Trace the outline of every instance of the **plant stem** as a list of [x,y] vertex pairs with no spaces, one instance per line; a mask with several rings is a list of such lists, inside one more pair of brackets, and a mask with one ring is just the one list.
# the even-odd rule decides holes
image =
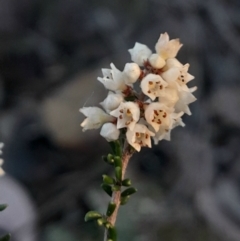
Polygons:
[[[107,221],[113,225],[111,226],[114,226],[116,221],[118,212],[120,205],[121,194],[121,190],[119,191],[117,191],[113,192],[111,201],[115,203],[116,205],[116,207],[113,213],[110,217],[108,217]],[[130,151],[129,146],[128,144],[127,144],[124,149],[122,157],[122,180],[123,180],[125,175],[127,166],[130,159],[133,153]],[[104,241],[107,241],[108,237],[108,231],[109,230],[105,229],[104,237]]]

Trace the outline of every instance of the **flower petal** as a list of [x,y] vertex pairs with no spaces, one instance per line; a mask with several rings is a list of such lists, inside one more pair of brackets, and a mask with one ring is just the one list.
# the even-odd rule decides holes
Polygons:
[[140,66],[143,66],[143,64],[148,58],[151,54],[152,52],[146,45],[136,42],[133,48],[131,49],[129,49],[129,51],[131,55],[131,60]]
[[83,127],[83,131],[85,131],[89,129],[97,129],[101,127],[104,123],[113,121],[114,119],[113,117],[107,114],[101,109],[97,107],[84,107],[79,110],[79,111],[84,114],[87,118],[81,123],[81,127]]
[[113,123],[105,123],[102,127],[100,133],[100,135],[104,137],[108,142],[117,140],[119,138],[120,132],[117,128]]

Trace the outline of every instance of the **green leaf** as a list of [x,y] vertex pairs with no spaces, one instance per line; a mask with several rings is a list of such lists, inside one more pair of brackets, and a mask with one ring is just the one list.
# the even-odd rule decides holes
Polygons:
[[108,206],[108,208],[106,214],[109,218],[113,213],[115,211],[116,205],[114,202],[110,202]]
[[91,221],[94,220],[101,218],[102,218],[102,216],[99,212],[93,211],[88,211],[90,212],[86,213],[85,218],[84,217],[85,222]]
[[109,163],[113,163],[114,165],[114,156],[113,155],[109,153],[107,156],[107,158]]
[[126,197],[121,197],[120,202],[121,205],[124,205],[129,201],[130,197],[131,196],[124,196]]
[[124,179],[122,182],[122,185],[127,187],[131,186],[131,181],[128,177],[128,179]]
[[110,222],[106,222],[105,225],[105,226],[108,230],[110,227],[113,227],[111,223]]
[[110,185],[106,184],[102,183],[104,184],[101,184],[101,187],[111,198],[112,194],[112,189]]
[[122,161],[120,157],[121,156],[115,156],[114,159],[114,163],[115,167],[119,167],[117,166],[122,167]]
[[115,183],[113,178],[112,178],[109,176],[104,174],[103,176],[102,174],[103,179],[103,183],[106,184],[110,184],[110,185]]
[[102,218],[98,218],[100,219],[97,219],[97,222],[99,226],[102,226],[106,221],[106,220]]
[[2,211],[6,209],[8,205],[6,204],[0,204],[0,211]]
[[117,232],[115,227],[110,227],[108,230],[108,237],[114,241],[118,240],[117,239]]
[[113,165],[114,164],[114,160],[112,159],[108,159],[108,157],[106,156],[102,156],[102,159],[108,164]]
[[9,234],[6,235],[0,238],[0,241],[9,241],[11,237],[11,235]]
[[115,175],[117,180],[121,182],[122,176],[122,168],[120,167],[116,167],[115,170]]
[[121,187],[118,185],[113,185],[112,187],[112,191],[115,192],[116,191],[120,191]]
[[128,188],[124,191],[121,193],[121,197],[125,197],[133,194],[138,191],[136,190],[138,189],[131,187],[129,188]]
[[110,145],[115,156],[116,155],[117,155],[121,157],[122,155],[122,150],[121,145],[119,140],[117,140],[115,141],[109,142]]
[[108,239],[107,241],[114,241],[112,239]]

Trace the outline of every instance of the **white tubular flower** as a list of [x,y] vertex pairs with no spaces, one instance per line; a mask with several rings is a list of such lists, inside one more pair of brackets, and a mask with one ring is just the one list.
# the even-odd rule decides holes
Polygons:
[[100,135],[104,137],[108,142],[117,140],[119,138],[120,132],[117,128],[113,123],[105,123],[102,127],[100,133]]
[[175,58],[170,58],[166,60],[166,64],[163,69],[165,71],[171,68],[176,67],[180,68],[184,65]]
[[126,86],[124,80],[124,76],[122,72],[116,68],[114,64],[112,62],[110,65],[111,69],[102,69],[103,77],[99,77],[97,78],[105,87],[107,89],[114,91],[122,90],[126,89]]
[[166,71],[173,68],[178,68],[180,72],[180,76],[177,76],[182,78],[179,78],[179,83],[182,82],[181,84],[186,84],[190,81],[194,79],[194,76],[188,73],[188,70],[190,66],[190,64],[186,64],[184,65],[177,60],[176,58],[171,58],[173,59],[168,59],[166,62],[166,64],[163,69],[165,71]]
[[107,114],[101,109],[97,107],[84,107],[79,110],[79,111],[84,114],[87,118],[81,123],[81,127],[83,127],[83,131],[85,131],[89,129],[97,129],[101,127],[104,123],[114,121],[115,118]]
[[179,85],[182,86],[186,85],[187,83],[195,78],[194,76],[188,73],[188,70],[190,66],[189,64],[184,64],[186,65],[182,65],[184,66],[178,70],[180,70],[180,77],[179,75],[177,80]]
[[168,85],[165,89],[165,94],[163,96],[159,97],[159,102],[164,104],[168,107],[174,107],[177,102],[178,102],[179,98],[179,92],[177,86],[177,84],[175,83],[170,83],[172,84],[168,84]]
[[170,141],[171,139],[171,130],[180,125],[183,127],[186,125],[182,122],[181,116],[185,113],[181,112],[179,113],[171,113],[170,119],[170,123],[169,127],[167,127],[161,126],[157,133],[156,131],[154,138],[153,136],[154,144],[158,144],[159,141],[164,140]]
[[154,74],[149,74],[143,78],[141,82],[141,88],[143,93],[153,100],[155,100],[156,97],[159,97],[164,95],[165,88],[168,84],[163,80],[161,76]]
[[128,86],[128,84],[132,84],[136,82],[138,79],[141,73],[141,70],[139,66],[137,65],[139,64],[133,63],[127,63],[124,68],[123,72],[125,75],[125,82]]
[[179,76],[180,76],[180,72],[179,68],[175,67],[171,68],[161,74],[161,76],[167,83],[171,83],[176,82]]
[[132,130],[139,119],[140,117],[140,111],[139,107],[136,103],[132,102],[122,102],[118,108],[117,109],[110,112],[111,115],[116,117],[117,119],[117,127],[118,129],[122,128],[127,127]]
[[163,67],[166,63],[166,62],[162,57],[157,54],[152,54],[149,58],[149,62],[153,68],[159,69],[163,68]]
[[174,109],[173,108],[169,108],[163,104],[158,102],[155,102],[148,105],[145,110],[145,118],[148,123],[153,127],[157,133],[162,125],[164,128],[165,129],[169,129],[171,124],[171,114],[172,114]]
[[108,113],[117,108],[124,99],[122,95],[120,94],[116,94],[110,91],[109,90],[108,95],[104,100],[104,101],[99,104],[106,110],[107,114]]
[[175,81],[185,90],[186,90],[187,92],[188,88],[186,85],[188,82],[194,79],[194,78],[195,77],[188,73],[189,64],[186,64],[180,68],[174,67],[169,69],[161,74],[162,78],[167,82],[169,83]]
[[176,112],[182,112],[182,111],[187,114],[190,115],[191,115],[191,112],[188,106],[191,103],[197,100],[195,96],[194,95],[193,96],[191,92],[187,91],[180,91],[179,94],[179,99],[174,108],[175,108]]
[[128,50],[131,56],[131,60],[140,66],[143,66],[143,64],[148,58],[152,53],[152,52],[146,45],[136,42],[133,48]]
[[154,136],[154,133],[149,130],[145,125],[141,124],[136,124],[133,130],[128,129],[126,135],[128,143],[133,147],[139,152],[141,148],[142,147],[146,146],[150,148],[151,148],[151,136]]
[[175,39],[169,40],[169,35],[166,33],[162,34],[161,34],[159,39],[155,47],[156,51],[163,59],[174,58],[177,54],[179,50],[182,46],[182,45],[179,40],[180,39]]

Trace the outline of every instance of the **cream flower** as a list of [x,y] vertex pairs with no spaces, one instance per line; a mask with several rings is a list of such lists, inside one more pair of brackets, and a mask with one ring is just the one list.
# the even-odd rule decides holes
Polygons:
[[151,148],[151,136],[154,136],[154,133],[149,130],[145,125],[141,124],[136,124],[133,130],[128,129],[126,135],[128,143],[133,147],[139,152],[141,148],[142,147],[146,146],[150,148]]
[[166,64],[163,69],[165,71],[171,68],[176,67],[180,68],[184,65],[175,58],[170,58],[166,60]]
[[111,115],[116,117],[117,119],[117,127],[118,129],[122,128],[127,127],[132,130],[139,119],[140,117],[140,111],[139,107],[136,103],[132,102],[122,102],[118,108],[117,109],[110,112]]
[[161,74],[162,78],[168,83],[175,82],[179,83],[178,84],[183,90],[188,91],[188,87],[186,85],[188,82],[194,79],[194,78],[195,77],[188,73],[189,66],[191,66],[188,64],[186,64],[180,67],[173,67],[169,69]]
[[133,48],[128,50],[129,51],[131,56],[131,60],[140,66],[143,66],[144,63],[148,58],[151,54],[152,52],[146,45],[136,42]]
[[187,114],[190,115],[191,115],[191,112],[188,106],[191,103],[197,100],[196,98],[191,92],[187,91],[180,91],[179,94],[179,99],[174,108],[175,108],[176,112],[180,112],[182,111]]
[[166,64],[166,62],[162,57],[157,54],[152,54],[149,58],[149,62],[153,68],[160,69]]
[[115,118],[107,114],[101,109],[97,107],[84,107],[79,110],[79,111],[84,114],[87,118],[81,123],[81,127],[83,127],[83,131],[85,131],[89,129],[97,129],[101,127],[104,123],[114,121]]
[[[188,63],[184,65],[175,58],[182,45],[178,39],[170,39],[168,33],[164,33],[160,35],[155,47],[157,53],[153,53],[146,45],[140,43],[136,43],[133,48],[129,50],[133,63],[126,63],[123,71],[118,70],[111,62],[111,69],[102,69],[103,77],[98,77],[98,79],[109,91],[107,96],[100,104],[105,111],[97,107],[80,108],[80,111],[87,117],[81,124],[83,131],[90,129],[95,129],[102,126],[100,133],[107,141],[111,141],[118,140],[120,132],[128,143],[138,151],[144,146],[151,147],[151,137],[156,144],[163,139],[170,140],[171,130],[178,126],[184,126],[181,116],[185,113],[191,115],[189,104],[197,100],[193,94],[197,87],[193,87],[189,88],[187,84],[195,77],[188,73],[190,65]],[[119,129],[124,128],[124,130]]]
[[159,130],[162,125],[165,129],[169,129],[171,124],[171,114],[172,114],[174,110],[173,108],[169,108],[165,105],[161,103],[157,102],[155,102],[148,105],[145,110],[145,118],[148,123],[153,127],[156,132]]
[[163,59],[174,58],[177,54],[179,50],[182,46],[182,45],[179,40],[180,39],[175,39],[169,40],[169,35],[166,33],[162,34],[161,34],[159,39],[155,47],[156,51]]
[[159,97],[159,102],[164,104],[169,107],[174,107],[177,102],[178,102],[179,98],[179,91],[177,87],[177,84],[175,83],[171,83],[165,88],[165,92],[163,96]]
[[128,86],[128,84],[132,84],[136,82],[138,79],[141,73],[141,70],[139,66],[137,65],[139,64],[133,63],[127,63],[124,68],[123,72],[125,75],[125,82]]
[[110,64],[111,69],[102,69],[103,77],[100,77],[96,78],[106,87],[104,88],[114,91],[122,90],[126,89],[126,85],[124,81],[124,75],[121,71],[117,69],[113,63]]
[[100,135],[104,137],[108,142],[117,140],[119,137],[120,133],[119,129],[117,129],[116,125],[112,123],[107,123],[103,124],[103,125],[101,129],[100,134]]
[[171,137],[171,130],[180,125],[184,127],[185,125],[182,121],[181,116],[185,113],[181,112],[179,113],[171,113],[170,117],[169,121],[170,119],[169,127],[163,126],[160,127],[158,131],[157,133],[156,131],[154,138],[153,136],[154,144],[158,144],[159,141],[164,140],[170,141]]
[[143,93],[153,100],[155,100],[156,97],[159,97],[165,94],[164,93],[165,88],[168,84],[163,80],[161,76],[154,74],[149,74],[143,78],[141,82],[141,88]]
[[116,94],[110,91],[109,90],[108,95],[104,100],[104,101],[99,104],[106,110],[107,114],[108,113],[113,110],[117,108],[124,99],[122,95],[120,94]]

